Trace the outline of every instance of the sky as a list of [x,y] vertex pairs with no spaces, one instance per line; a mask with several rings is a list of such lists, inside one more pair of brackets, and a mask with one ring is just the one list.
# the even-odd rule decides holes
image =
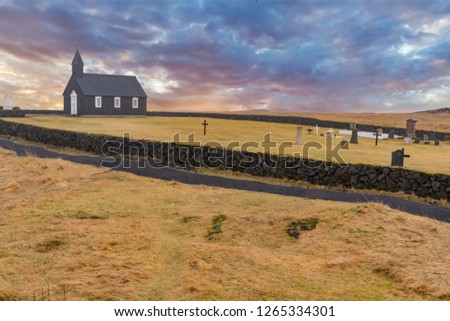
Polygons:
[[263,0],[109,1],[42,1],[0,0],[0,105],[6,92],[13,94],[13,104],[28,109],[62,109],[63,101],[62,93],[71,75],[71,64],[76,48],[81,52],[86,73],[124,74],[137,76],[148,96],[148,110],[187,111],[231,111],[262,110],[296,112],[406,112],[450,106],[450,0],[375,0],[371,1],[355,0],[325,1]]

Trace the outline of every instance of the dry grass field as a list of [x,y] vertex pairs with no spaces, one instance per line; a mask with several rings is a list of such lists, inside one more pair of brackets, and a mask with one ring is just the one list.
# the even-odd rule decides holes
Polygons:
[[[175,133],[180,133],[181,140],[186,140],[189,134],[194,133],[197,140],[207,144],[212,141],[218,142],[224,146],[233,141],[239,141],[241,145],[247,141],[262,142],[264,135],[270,132],[273,140],[279,144],[283,142],[294,142],[296,133],[296,125],[245,121],[239,121],[216,119],[208,119],[207,135],[203,136],[202,118],[151,117],[141,118],[80,118],[49,116],[43,117],[31,117],[12,119],[8,120],[45,127],[93,133],[104,133],[121,136],[126,132],[131,134],[133,139],[148,139],[168,141],[173,141]],[[405,160],[405,164],[408,168],[425,172],[450,174],[450,142],[443,142],[440,146],[417,144],[404,145],[403,140],[386,140],[380,141],[378,146],[374,146],[374,139],[360,138],[358,145],[351,144],[349,150],[341,150],[340,154],[346,163],[361,163],[385,166],[389,165],[391,160],[391,151],[402,148],[412,157]],[[318,136],[314,134],[308,135],[304,126],[303,131],[303,142],[316,141],[325,146],[324,137]],[[309,158],[320,159],[325,159],[324,149],[320,150],[313,148],[309,150]],[[298,153],[304,156],[303,145],[297,145],[285,150],[286,154]],[[348,135],[341,138],[334,138],[334,145],[343,139],[349,139]],[[249,148],[248,151],[263,151],[262,148]],[[277,149],[273,148],[270,153],[278,153]],[[327,128],[322,128],[321,133],[325,132]]]
[[[0,299],[7,300],[228,300],[450,300],[450,294],[450,225],[392,210],[381,204],[353,204],[302,199],[265,194],[179,184],[55,160],[47,160],[30,157],[20,158],[0,148]],[[314,230],[302,233],[298,240],[287,235],[286,228],[291,221],[315,217],[319,222]],[[221,216],[223,220],[220,233],[211,234],[214,219]]]
[[418,120],[416,125],[417,129],[426,130],[431,130],[443,132],[450,132],[450,114],[438,114],[416,113],[345,113],[319,112],[283,113],[259,111],[253,111],[249,112],[242,112],[242,114],[255,114],[276,115],[285,116],[290,115],[294,116],[309,117],[324,120],[363,124],[406,128],[406,119],[410,118],[414,118]]

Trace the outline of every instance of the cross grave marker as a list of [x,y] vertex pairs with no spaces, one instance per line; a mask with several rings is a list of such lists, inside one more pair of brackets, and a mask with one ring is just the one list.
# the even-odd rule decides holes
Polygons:
[[202,123],[204,131],[204,135],[206,135],[206,128],[208,125],[207,120],[206,122],[206,118],[203,123]]

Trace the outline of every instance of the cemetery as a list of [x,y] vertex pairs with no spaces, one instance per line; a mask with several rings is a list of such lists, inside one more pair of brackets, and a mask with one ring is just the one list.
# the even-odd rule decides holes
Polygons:
[[[405,120],[416,114],[384,114],[372,113],[368,114],[360,113],[313,113],[268,113],[260,114],[255,112],[249,113],[228,113],[182,112],[149,111],[146,116],[161,117],[191,117],[212,118],[234,120],[242,120],[286,124],[300,124],[314,128],[317,125],[323,128],[350,129],[348,125],[357,123],[359,131],[375,132],[380,126],[386,134],[392,131],[397,135],[401,135],[405,136],[406,131],[405,124]],[[450,141],[450,114],[442,115],[433,115],[421,114],[419,123],[416,129],[417,136],[425,135],[430,131],[434,131],[437,139],[444,140],[447,135]],[[48,113],[58,113],[58,111],[48,111]],[[33,115],[36,111],[30,111]],[[307,116],[311,115],[315,117]]]
[[[299,130],[297,125],[206,118],[194,117],[155,117],[122,119],[118,118],[77,118],[53,116],[29,116],[24,118],[10,118],[9,121],[49,128],[121,137],[127,131],[133,139],[139,139],[169,142],[174,141],[175,134],[179,133],[181,141],[186,140],[190,134],[195,133],[195,139],[202,144],[215,143],[225,146],[234,141],[243,142],[251,141],[261,143],[265,134],[271,132],[271,139],[278,144],[271,149],[271,153],[278,154],[280,142],[290,142],[294,145],[283,150],[287,156],[303,156],[305,143],[316,142],[325,147],[325,134],[331,127],[302,126],[301,137],[298,136]],[[372,131],[369,138],[359,136],[360,129],[358,125],[357,134],[357,143],[352,143],[352,136],[340,134],[340,129],[333,129],[333,147],[343,141],[349,141],[347,148],[343,148],[340,153],[345,161],[350,164],[364,164],[380,166],[391,166],[391,152],[403,148],[412,156],[404,162],[404,166],[408,169],[427,173],[444,174],[450,175],[450,166],[448,162],[448,155],[450,151],[450,142],[437,140],[439,145],[430,138],[431,144],[424,144],[423,140],[420,144],[407,143],[397,135],[395,139],[380,139],[379,144],[375,146],[376,137]],[[308,152],[308,158],[320,160],[326,160],[324,149],[310,148]],[[260,146],[256,148],[248,148],[252,152],[264,152],[264,148]],[[301,138],[303,144],[296,144],[297,138]],[[433,136],[433,131],[427,131],[429,138]],[[206,119],[207,125],[202,125]],[[433,165],[429,166],[432,159]]]
[[[296,156],[274,157],[274,152],[270,158],[261,147],[254,150],[245,150],[240,153],[235,153],[224,146],[236,137],[235,141],[247,142],[244,137],[254,138],[257,143],[259,137],[247,134],[249,122],[234,123],[227,120],[225,131],[213,126],[214,122],[191,117],[192,125],[191,130],[200,132],[196,138],[207,146],[201,147],[201,156],[195,151],[198,147],[184,143],[174,144],[169,136],[160,136],[149,134],[143,137],[142,132],[131,131],[131,137],[139,140],[145,146],[152,145],[149,157],[160,159],[173,159],[174,163],[169,165],[182,167],[186,162],[207,167],[217,167],[217,159],[222,157],[222,165],[218,168],[226,168],[249,173],[254,175],[303,180],[319,185],[338,186],[360,189],[372,189],[384,191],[412,193],[421,197],[429,197],[437,199],[450,199],[450,170],[448,162],[448,142],[439,146],[420,144],[405,145],[402,139],[383,140],[376,147],[373,138],[359,138],[357,127],[352,129],[353,134],[349,145],[346,139],[338,138],[342,149],[342,156],[348,164],[344,166],[333,165],[327,155],[320,157],[320,152],[302,159],[297,157],[296,151],[300,152],[301,145],[307,143],[307,139],[328,144],[327,148],[332,149],[332,139],[336,137],[332,128],[315,128],[319,136],[308,132],[304,126],[279,127],[272,125],[274,141],[296,143],[290,152]],[[71,119],[51,117],[47,118],[22,118],[31,124],[33,121],[43,127],[6,121],[0,121],[0,134],[15,136],[42,143],[65,147],[69,147],[100,154],[100,149],[104,142],[113,139],[120,141],[120,136],[116,136],[121,129],[110,130],[114,127],[109,120],[107,129],[98,125],[101,120],[84,119],[75,121]],[[212,150],[208,148],[208,142],[214,140],[219,130],[222,134],[226,132],[231,136],[216,140],[225,147]],[[154,119],[149,118],[145,121],[138,119],[129,120],[133,124],[127,124],[127,128],[138,129],[137,122],[154,127]],[[430,149],[429,155],[433,155],[435,162],[442,156],[442,161],[433,166],[429,166],[430,159],[425,159],[424,148]],[[44,128],[45,120],[54,127],[58,120],[65,129],[79,129],[74,131]],[[164,123],[153,132],[168,135],[162,129],[167,123],[167,119],[159,119]],[[385,154],[378,165],[373,161],[381,151]],[[394,153],[401,146],[407,151],[407,155],[402,151],[403,158]],[[257,123],[262,133],[270,127],[261,123]],[[190,125],[186,119],[181,119],[178,124],[184,124],[188,129]],[[145,155],[145,151],[137,149],[132,149],[139,155]],[[251,162],[240,162],[245,157],[256,160]],[[176,126],[177,118],[170,118],[173,122],[171,126]],[[181,136],[187,137],[188,132],[182,132]],[[127,146],[122,153],[128,154]],[[359,159],[359,161],[350,161],[346,159]],[[242,125],[240,133],[237,125]],[[84,124],[86,128],[78,127]],[[235,126],[233,131],[230,126]]]

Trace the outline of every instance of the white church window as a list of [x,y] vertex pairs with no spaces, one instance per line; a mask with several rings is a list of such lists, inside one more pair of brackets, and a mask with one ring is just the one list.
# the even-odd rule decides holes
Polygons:
[[121,106],[121,98],[119,97],[115,97],[114,100],[114,107],[116,108],[120,108]]
[[132,100],[132,107],[134,108],[138,108],[138,103],[139,101],[137,97],[133,97]]
[[96,96],[95,99],[95,107],[97,108],[101,108],[102,106],[102,97],[100,96]]

